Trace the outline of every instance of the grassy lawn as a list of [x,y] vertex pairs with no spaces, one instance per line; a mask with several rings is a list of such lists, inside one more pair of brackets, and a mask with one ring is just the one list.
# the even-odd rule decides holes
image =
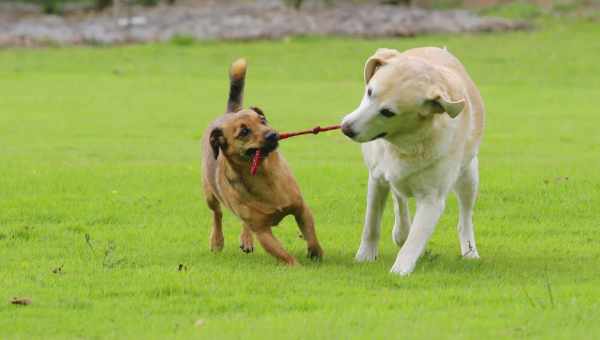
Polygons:
[[[275,42],[172,44],[106,48],[77,48],[0,51],[0,338],[197,338],[374,339],[596,338],[600,331],[600,146],[598,98],[600,91],[600,25],[580,22],[547,22],[540,31],[496,35],[436,36],[394,40],[296,39]],[[305,248],[290,217],[274,232],[304,266],[291,269],[279,265],[261,249],[248,256],[238,250],[239,221],[229,213],[225,215],[225,252],[215,255],[208,251],[210,215],[202,200],[200,185],[199,140],[206,125],[225,108],[227,82],[226,69],[233,58],[246,55],[250,63],[245,104],[262,106],[273,125],[282,131],[335,123],[358,104],[362,91],[362,63],[378,47],[407,48],[425,45],[445,45],[462,60],[481,89],[488,110],[487,129],[480,157],[482,185],[475,219],[481,262],[465,262],[459,258],[456,199],[452,196],[425,255],[412,276],[403,279],[388,273],[398,250],[391,240],[392,208],[386,210],[379,261],[371,264],[353,263],[362,227],[367,174],[358,146],[337,133],[284,141],[281,149],[293,169],[317,220],[317,231],[327,257],[319,265],[304,258]],[[8,301],[14,296],[31,298],[30,306],[12,306]]]

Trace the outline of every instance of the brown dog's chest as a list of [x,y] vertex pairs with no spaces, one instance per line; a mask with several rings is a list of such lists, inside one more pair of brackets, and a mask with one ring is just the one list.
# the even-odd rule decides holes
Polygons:
[[279,196],[282,200],[276,200],[270,199],[266,200],[244,194],[244,192],[237,192],[241,195],[223,195],[223,203],[237,216],[250,226],[273,226],[278,225],[283,218],[293,213],[297,207],[301,205],[291,200],[287,197],[283,197]]
[[235,206],[232,211],[249,226],[252,228],[277,226],[285,217],[291,214],[295,211],[295,208],[291,206],[287,207],[278,207],[266,206],[260,203],[256,204],[254,202],[249,204]]
[[275,226],[286,216],[294,213],[303,203],[298,186],[285,165],[280,163],[275,167],[269,167],[257,176],[250,176],[230,171],[219,171],[218,178],[218,197],[232,212],[250,226]]

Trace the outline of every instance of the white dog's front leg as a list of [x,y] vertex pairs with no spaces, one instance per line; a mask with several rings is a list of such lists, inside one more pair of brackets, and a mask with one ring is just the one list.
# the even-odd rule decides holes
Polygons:
[[402,275],[408,275],[413,271],[417,261],[423,252],[430,237],[435,229],[435,227],[444,209],[445,203],[443,199],[430,197],[425,199],[417,199],[416,213],[408,235],[408,237],[398,254],[395,262],[390,272]]
[[410,227],[410,216],[407,199],[393,190],[392,191],[394,201],[394,205],[395,221],[392,233],[392,238],[395,244],[399,247],[403,245],[407,238],[409,233]]
[[373,179],[370,175],[368,184],[367,203],[365,219],[361,242],[360,246],[354,259],[359,262],[373,261],[377,258],[378,252],[378,243],[380,236],[381,219],[385,205],[386,198],[389,191],[389,186],[387,183]]

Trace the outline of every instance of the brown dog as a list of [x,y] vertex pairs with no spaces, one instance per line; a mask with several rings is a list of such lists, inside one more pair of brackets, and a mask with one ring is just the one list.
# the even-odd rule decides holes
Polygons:
[[[210,241],[210,250],[221,251],[224,245],[221,204],[227,207],[243,221],[243,227],[240,237],[240,248],[246,253],[253,252],[253,234],[255,234],[264,249],[272,255],[289,265],[297,264],[296,259],[287,253],[272,233],[271,227],[277,225],[286,215],[293,215],[308,246],[308,257],[319,260],[323,253],[315,233],[313,216],[302,197],[298,186],[286,162],[277,151],[279,135],[267,123],[264,113],[258,108],[242,109],[242,101],[246,68],[246,60],[240,59],[233,63],[230,70],[230,89],[227,112],[211,124],[205,134],[203,141],[203,181],[206,200],[209,207],[213,212],[214,221]],[[250,162],[259,148],[264,156],[262,163],[255,177],[250,174]]]

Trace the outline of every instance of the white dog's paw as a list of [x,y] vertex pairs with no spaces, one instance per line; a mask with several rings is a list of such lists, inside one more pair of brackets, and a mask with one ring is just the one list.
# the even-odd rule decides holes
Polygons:
[[412,268],[401,266],[394,265],[391,269],[390,271],[393,275],[394,274],[401,276],[407,276],[411,274],[413,270]]
[[405,242],[408,236],[408,231],[403,231],[400,227],[395,225],[392,232],[392,239],[395,244],[399,247],[403,247],[402,246]]
[[462,257],[463,259],[474,260],[480,259],[477,249],[475,245],[474,241],[469,241],[469,240],[461,244],[461,251]]
[[403,259],[397,259],[390,271],[391,273],[396,274],[402,276],[407,276],[412,273],[415,267],[416,263],[415,261],[411,261]]
[[478,253],[476,249],[474,249],[462,254],[462,258],[464,259],[471,260],[478,260],[480,259],[480,255]]
[[362,243],[361,244],[355,256],[355,260],[358,262],[372,262],[376,260],[378,255],[378,252],[377,245]]

